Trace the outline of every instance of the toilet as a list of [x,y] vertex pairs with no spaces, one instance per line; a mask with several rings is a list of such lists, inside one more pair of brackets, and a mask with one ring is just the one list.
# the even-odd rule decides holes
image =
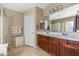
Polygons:
[[0,56],[7,56],[8,44],[0,44]]

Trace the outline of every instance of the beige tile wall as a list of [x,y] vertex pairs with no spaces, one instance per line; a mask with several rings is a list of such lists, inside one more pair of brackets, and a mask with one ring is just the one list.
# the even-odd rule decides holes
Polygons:
[[44,19],[43,14],[43,9],[42,9],[38,7],[36,7],[36,20],[37,26],[36,24],[38,30],[39,28],[40,21]]

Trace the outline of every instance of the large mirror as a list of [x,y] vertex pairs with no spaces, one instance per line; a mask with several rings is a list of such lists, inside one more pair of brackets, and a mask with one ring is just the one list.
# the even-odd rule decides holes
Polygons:
[[73,16],[71,17],[64,18],[58,19],[49,19],[49,29],[50,27],[49,31],[52,32],[73,32],[74,21],[75,17]]
[[77,5],[74,5],[70,7],[64,9],[56,12],[54,13],[50,13],[49,18],[49,23],[48,21],[49,25],[49,31],[52,32],[79,32],[79,4],[75,4]]
[[71,6],[72,7],[65,8],[59,11],[53,12],[55,13],[50,12],[48,16],[44,17],[44,18],[40,23],[40,29],[42,29],[52,32],[79,32],[79,4],[78,4]]

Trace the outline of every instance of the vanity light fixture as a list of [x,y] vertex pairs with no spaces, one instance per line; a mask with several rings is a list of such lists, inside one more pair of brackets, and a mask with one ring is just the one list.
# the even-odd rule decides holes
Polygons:
[[54,11],[53,10],[49,10],[49,12],[51,15]]
[[63,8],[62,5],[59,5],[58,8],[60,10]]
[[62,9],[63,8],[62,5],[60,5],[50,10],[49,11],[50,15],[51,14]]
[[56,7],[54,8],[55,12],[58,11],[58,7]]

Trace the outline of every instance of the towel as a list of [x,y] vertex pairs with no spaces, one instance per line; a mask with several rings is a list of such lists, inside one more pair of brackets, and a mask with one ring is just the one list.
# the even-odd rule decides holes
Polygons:
[[74,21],[73,31],[76,32],[77,32],[78,29],[79,31],[79,15],[76,15],[76,17]]

